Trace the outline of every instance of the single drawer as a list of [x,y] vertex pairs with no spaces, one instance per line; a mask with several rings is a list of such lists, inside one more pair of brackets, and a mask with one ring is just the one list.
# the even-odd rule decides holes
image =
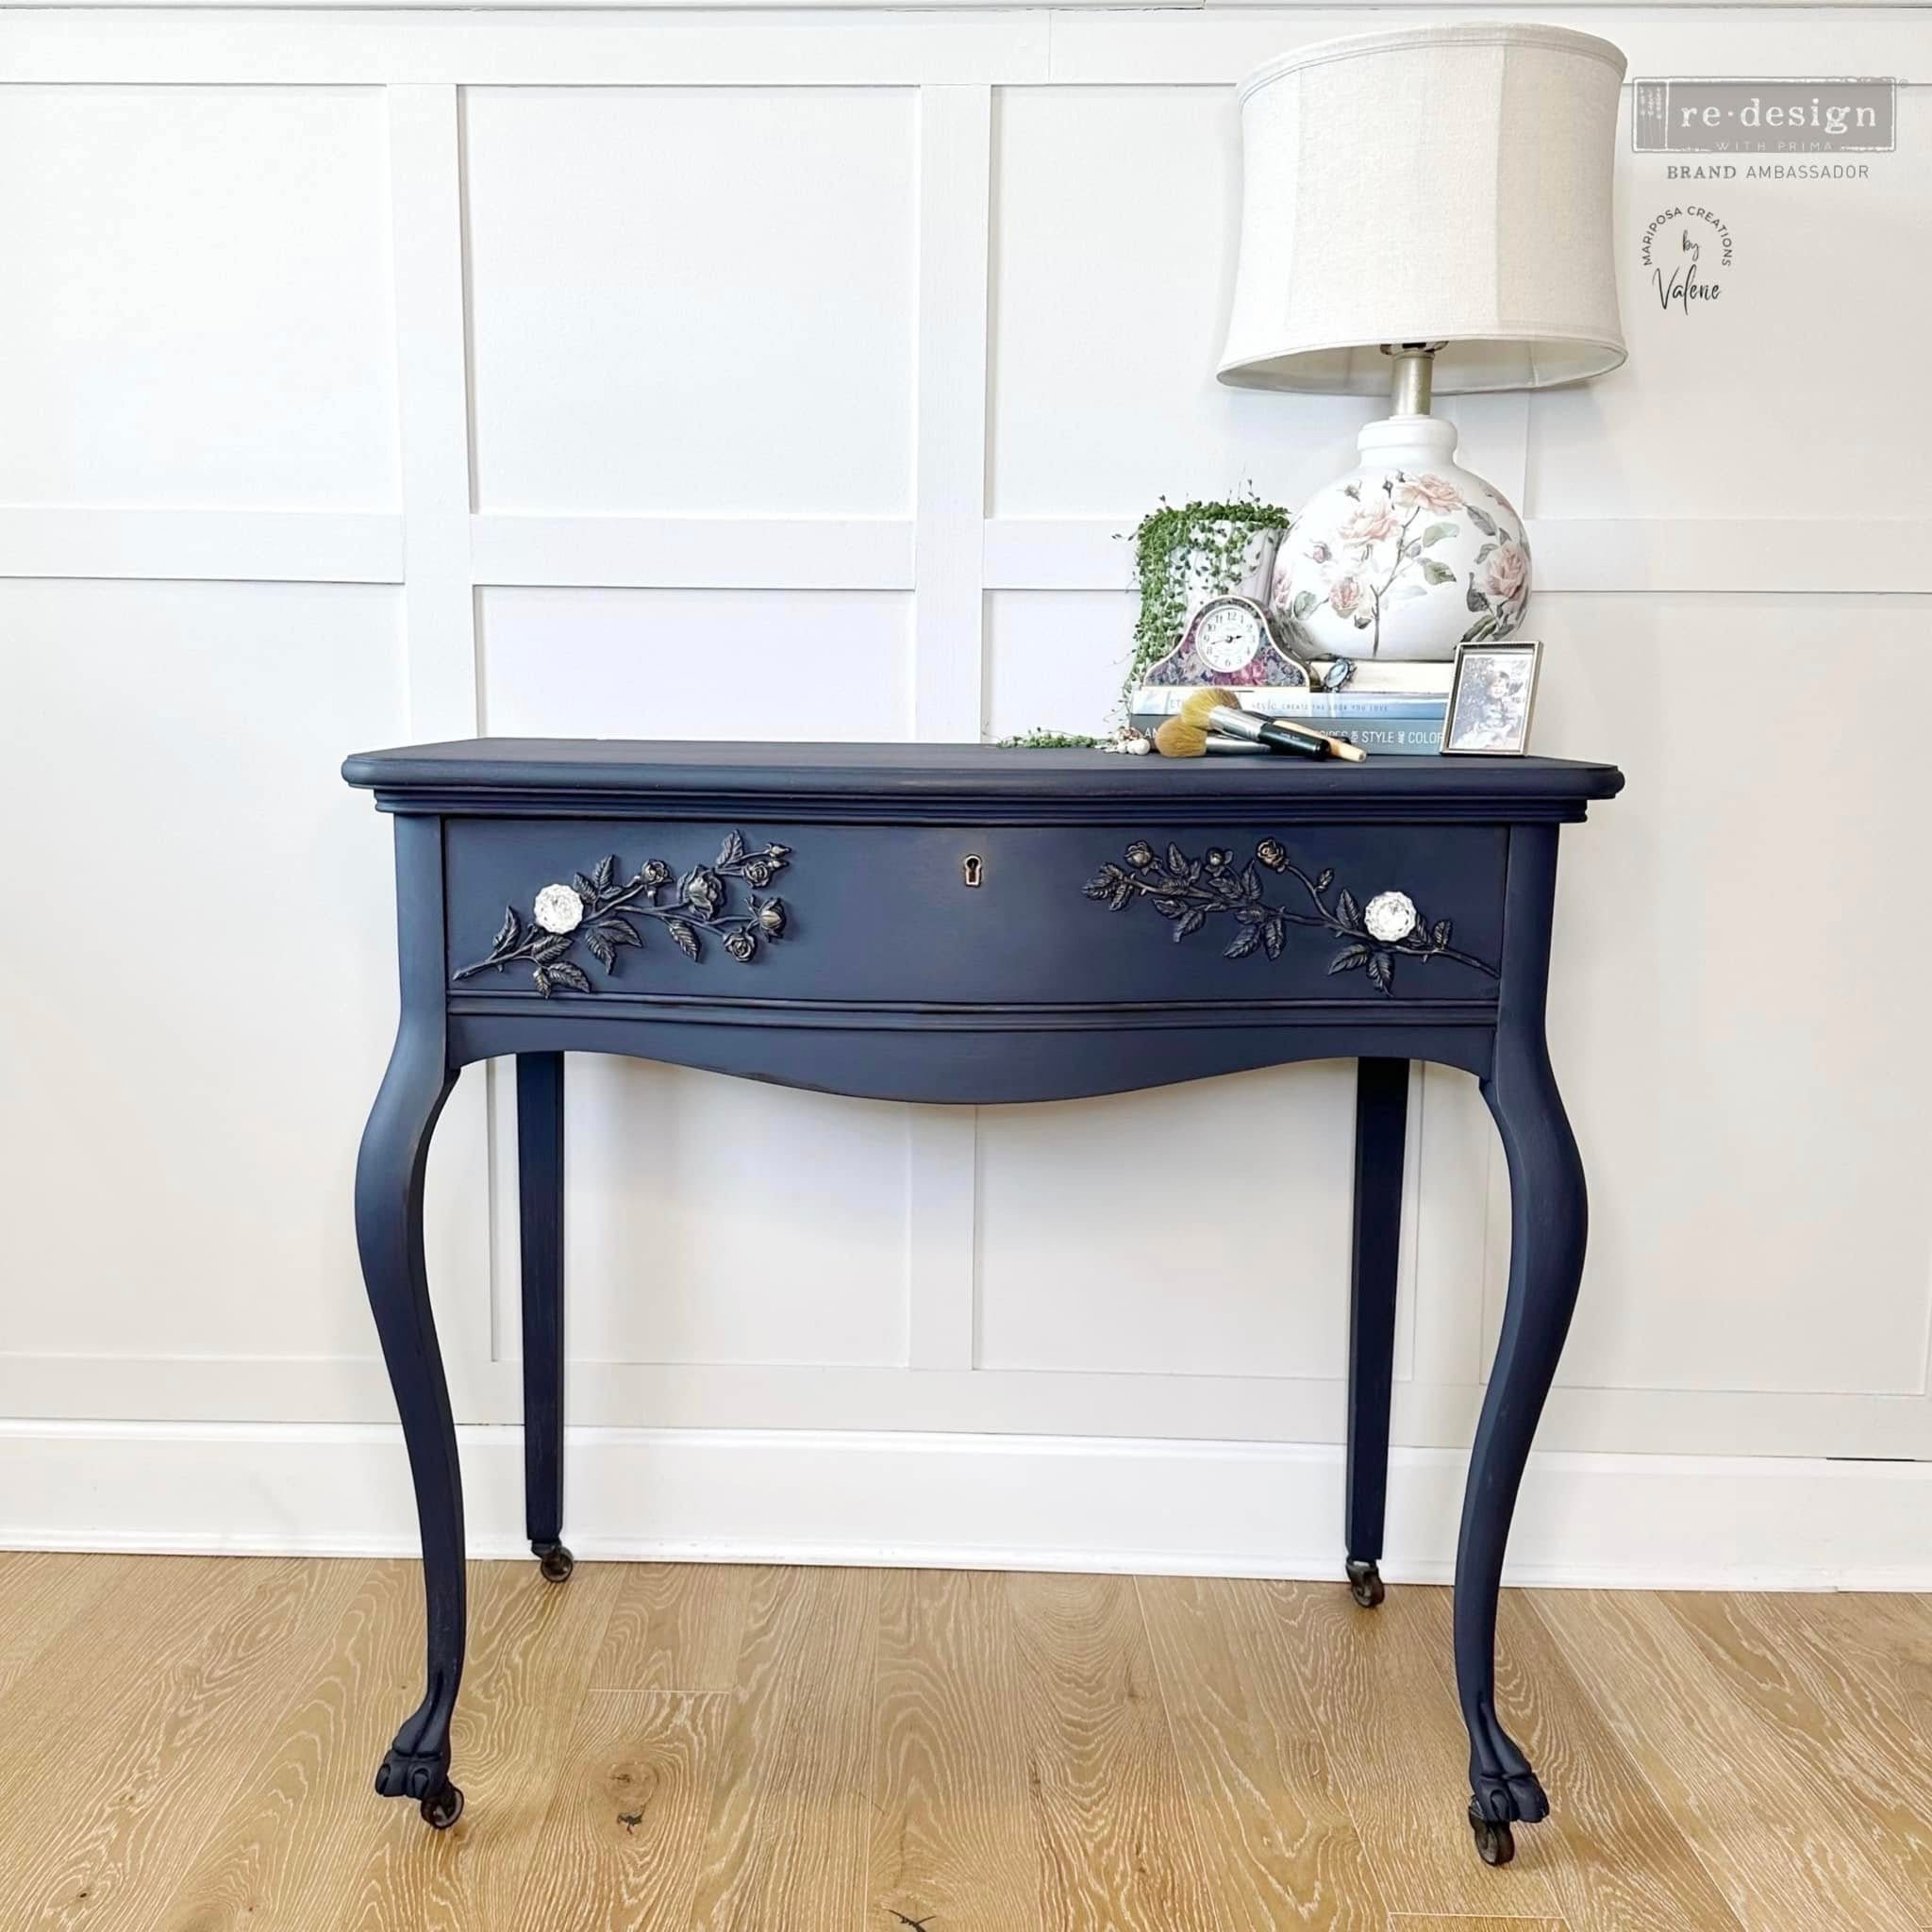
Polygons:
[[1330,824],[1197,826],[908,827],[865,825],[453,818],[445,824],[447,924],[451,991],[490,990],[542,998],[677,997],[980,1006],[1188,1002],[1494,1000],[1500,965],[1507,830],[1490,825]]

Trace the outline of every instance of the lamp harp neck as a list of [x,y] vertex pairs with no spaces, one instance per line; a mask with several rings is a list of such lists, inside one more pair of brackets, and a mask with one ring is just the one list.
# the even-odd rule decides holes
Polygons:
[[1391,359],[1391,414],[1397,416],[1427,415],[1431,409],[1433,359],[1441,343],[1382,344],[1382,353]]

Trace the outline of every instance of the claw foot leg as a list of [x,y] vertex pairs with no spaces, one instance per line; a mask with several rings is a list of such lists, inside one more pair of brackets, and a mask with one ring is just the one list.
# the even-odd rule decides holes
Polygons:
[[1511,1823],[1536,1823],[1548,1816],[1548,1803],[1534,1774],[1526,1771],[1520,1775],[1504,1779],[1483,1779],[1477,1782],[1467,1810],[1478,1857],[1489,1866],[1506,1866],[1516,1855]]
[[454,1825],[463,1809],[463,1793],[449,1779],[448,1710],[438,1713],[428,1702],[405,1724],[378,1769],[374,1782],[378,1795],[416,1801],[425,1821],[439,1830]]

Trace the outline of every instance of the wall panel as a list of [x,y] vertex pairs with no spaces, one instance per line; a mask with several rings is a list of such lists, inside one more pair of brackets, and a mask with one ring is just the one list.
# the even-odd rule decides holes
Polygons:
[[[1903,321],[1932,304],[1932,252],[1915,242],[1932,201],[1932,96],[1922,87],[1900,90],[1896,153],[1846,158],[1870,175],[1856,184],[1749,178],[1752,160],[1801,162],[1806,157],[1702,158],[1736,168],[1738,179],[1670,181],[1662,157],[1622,155],[1617,191],[1617,268],[1630,361],[1613,378],[1530,400],[1528,515],[1588,518],[1711,518],[1925,519],[1932,511],[1932,410],[1889,347]],[[1719,292],[1689,308],[1661,302],[1655,269],[1675,275],[1692,249],[1702,282]],[[1732,263],[1724,267],[1717,227],[1698,211],[1707,209],[1732,238]],[[1658,229],[1646,268],[1642,234],[1672,209],[1681,211]]]
[[1354,1067],[1323,1062],[1080,1103],[981,1110],[978,1363],[986,1368],[1066,1369],[1152,1374],[1338,1376],[1345,1370],[1348,1266]]
[[907,1354],[907,1117],[902,1108],[761,1087],[700,1073],[593,1058],[573,1064],[568,1113],[570,1340],[572,1355],[591,1361],[899,1365]]
[[[908,90],[713,89],[471,90],[464,104],[478,503],[488,508],[760,515],[904,515],[911,506],[911,322],[915,267],[916,99]],[[823,283],[829,300],[796,301],[797,291]]]
[[[1347,398],[1278,395],[1224,388],[1213,377],[1227,320],[1240,219],[1239,118],[1231,90],[1222,85],[1002,89],[995,125],[992,349],[991,514],[1011,519],[1108,515],[1128,528],[1159,499],[1218,498],[1253,489],[1265,498],[1294,506],[1352,460],[1363,406]],[[1521,466],[1521,399],[1479,397],[1446,406],[1461,425],[1467,457],[1510,486]]]
[[393,318],[390,286],[384,105],[379,88],[8,87],[0,117],[0,176],[22,190],[0,198],[0,251],[15,298],[0,308],[0,502],[377,509],[397,502]]
[[995,740],[1039,728],[1090,732],[1097,728],[1100,711],[1119,692],[1131,654],[1135,602],[1129,593],[1119,591],[1008,591],[988,594],[987,727]]
[[8,1231],[4,1351],[10,1357],[96,1355],[148,1359],[157,1377],[171,1356],[364,1357],[375,1354],[356,1268],[349,1195],[359,1126],[387,1055],[394,1004],[388,828],[337,777],[343,748],[395,740],[405,728],[402,651],[394,590],[118,582],[0,583],[0,710],[9,721],[0,772],[0,889],[17,922],[16,958],[0,1017],[7,1103],[0,1116],[0,1214]]
[[1159,497],[1220,496],[1251,482],[1265,498],[1295,503],[1349,460],[1362,411],[1345,399],[1306,398],[1285,412],[1278,398],[1221,388],[1212,375],[1225,325],[1239,218],[1238,123],[1231,92],[1220,87],[1097,88],[1002,90],[996,121],[991,464],[992,514],[1012,517],[1111,514],[1131,524]]
[[889,592],[491,589],[478,597],[484,727],[495,735],[893,740],[907,735],[909,696],[908,599]]
[[1884,705],[1791,700],[1807,687],[1820,621],[1814,599],[1676,597],[1551,599],[1542,612],[1552,649],[1540,714],[1541,741],[1557,754],[1612,743],[1630,781],[1625,795],[1569,841],[1560,891],[1552,1043],[1594,1184],[1588,1288],[1562,1375],[1573,1384],[1921,1393],[1932,1298],[1923,1178],[1932,1161],[1932,1128],[1922,1097],[1932,1078],[1932,1043],[1899,1026],[1893,994],[1932,942],[1924,869],[1886,829],[1918,820],[1919,720],[1932,704],[1926,598],[1851,599],[1838,608]]

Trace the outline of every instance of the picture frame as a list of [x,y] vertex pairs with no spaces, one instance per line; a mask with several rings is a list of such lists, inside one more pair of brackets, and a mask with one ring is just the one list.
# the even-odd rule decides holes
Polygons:
[[1526,752],[1540,668],[1541,641],[1513,640],[1507,641],[1464,642],[1457,646],[1439,750],[1441,755],[1522,756]]

